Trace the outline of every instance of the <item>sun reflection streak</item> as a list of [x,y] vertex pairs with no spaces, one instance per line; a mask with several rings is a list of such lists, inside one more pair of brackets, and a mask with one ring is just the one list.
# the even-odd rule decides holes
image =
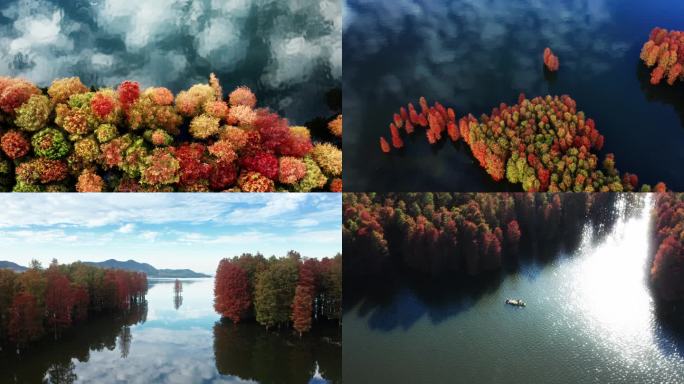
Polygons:
[[607,237],[600,244],[594,244],[592,226],[587,226],[584,232],[582,244],[576,256],[578,261],[572,266],[569,278],[566,283],[570,297],[564,304],[565,308],[578,314],[577,318],[586,320],[594,337],[602,338],[604,346],[615,350],[621,356],[630,362],[636,364],[645,351],[654,352],[656,344],[654,333],[654,304],[650,294],[646,276],[648,257],[651,200],[650,195],[643,195],[644,204],[641,212],[636,217],[625,219],[626,203],[624,197],[619,199],[616,208],[621,218]]

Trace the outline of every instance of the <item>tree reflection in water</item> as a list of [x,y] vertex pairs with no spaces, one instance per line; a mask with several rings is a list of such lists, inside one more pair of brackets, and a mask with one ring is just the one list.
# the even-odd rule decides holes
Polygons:
[[235,325],[218,321],[214,326],[214,350],[217,370],[220,374],[235,376],[247,380],[252,380],[262,383],[300,383],[315,382],[341,383],[342,378],[341,367],[341,329],[336,322],[318,324],[300,339],[288,330],[280,333],[268,332],[262,327],[253,323],[247,323]]
[[38,383],[43,382],[59,384],[73,383],[77,381],[73,359],[83,362],[89,361],[91,351],[114,350],[118,346],[121,352],[121,357],[126,358],[129,353],[132,337],[130,326],[145,322],[147,315],[147,306],[144,302],[142,305],[133,306],[127,313],[90,319],[85,323],[75,326],[67,332],[57,341],[46,338],[34,344],[24,353],[18,356],[7,351],[0,353],[0,383]]
[[183,292],[182,282],[178,279],[176,279],[174,283],[174,309],[178,310],[182,304],[183,303],[182,290]]

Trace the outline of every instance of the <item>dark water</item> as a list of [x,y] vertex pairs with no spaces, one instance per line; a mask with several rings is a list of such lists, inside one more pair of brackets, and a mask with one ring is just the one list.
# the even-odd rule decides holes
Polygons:
[[[407,283],[407,279],[383,291],[373,290],[356,299],[343,318],[345,330],[343,360],[345,381],[356,383],[618,383],[683,383],[684,376],[684,333],[661,319],[657,312],[647,282],[649,208],[649,203],[637,218],[620,220],[605,237],[598,241],[590,226],[586,227],[581,244],[576,251],[563,253],[548,263],[531,262],[523,265],[520,270],[466,289],[451,290],[424,282],[422,287]],[[507,298],[522,298],[528,306],[523,309],[508,306],[504,303]],[[348,281],[345,290],[349,291],[353,282]]]
[[263,328],[255,324],[222,324],[212,308],[213,278],[203,279],[183,279],[182,300],[175,295],[173,280],[152,280],[147,297],[147,306],[124,316],[97,319],[77,327],[66,335],[57,343],[47,340],[38,344],[18,359],[0,354],[0,383],[33,383],[44,381],[57,383],[252,383],[341,383],[341,333],[338,326],[322,324],[301,339],[288,331],[266,333]]
[[245,84],[255,90],[261,105],[276,109],[299,125],[317,116],[330,115],[325,93],[341,86],[341,6],[338,0],[283,2],[268,0],[228,1],[147,0],[143,1],[112,0],[4,0],[0,2],[0,75],[23,76],[45,87],[56,77],[78,76],[88,85],[113,86],[126,79],[138,80],[144,86],[165,86],[176,92],[198,82],[206,82],[210,72],[216,72],[226,92]]
[[[381,134],[388,137],[392,114],[409,101],[416,103],[420,96],[454,107],[458,115],[488,113],[502,102],[514,104],[521,91],[530,96],[552,94],[570,94],[578,103],[578,107],[595,120],[607,140],[600,158],[606,153],[615,152],[617,166],[621,171],[635,173],[646,183],[666,182],[673,190],[684,191],[684,153],[680,150],[684,140],[684,84],[650,86],[648,73],[639,60],[640,49],[654,26],[684,30],[684,2],[677,0],[540,0],[372,1],[346,0],[343,33],[344,96],[346,125],[345,147],[357,156],[345,156],[345,191],[493,191],[513,188],[505,183],[494,183],[475,161],[466,146],[448,143],[432,149],[423,135],[406,140],[406,148],[389,156],[380,153],[378,139]],[[554,79],[545,79],[540,56],[547,45],[560,57],[560,70]]]

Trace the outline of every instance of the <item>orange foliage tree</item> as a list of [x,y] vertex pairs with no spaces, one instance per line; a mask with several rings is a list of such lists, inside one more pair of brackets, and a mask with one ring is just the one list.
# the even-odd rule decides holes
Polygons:
[[651,32],[648,40],[642,48],[640,57],[646,66],[653,69],[651,73],[651,84],[655,85],[660,83],[664,77],[668,84],[672,85],[678,80],[684,81],[684,31],[668,30],[662,28],[656,27]]

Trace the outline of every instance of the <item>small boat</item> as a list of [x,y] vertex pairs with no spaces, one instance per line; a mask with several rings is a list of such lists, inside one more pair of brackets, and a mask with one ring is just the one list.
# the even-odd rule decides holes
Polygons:
[[524,301],[517,299],[508,299],[504,302],[507,304],[520,307],[526,307],[526,303]]

